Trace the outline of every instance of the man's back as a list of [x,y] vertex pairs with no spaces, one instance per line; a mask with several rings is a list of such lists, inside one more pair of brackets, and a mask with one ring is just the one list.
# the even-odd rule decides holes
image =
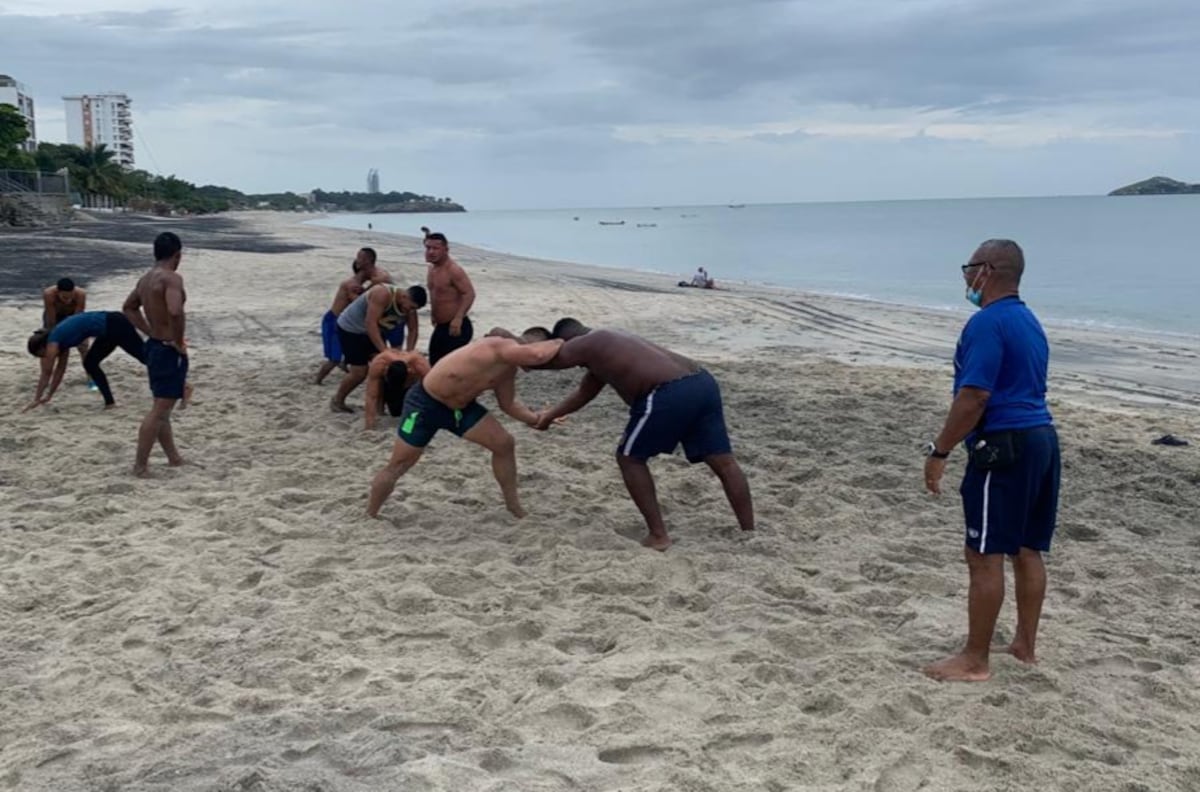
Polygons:
[[695,362],[632,334],[609,330],[592,330],[585,334],[572,339],[566,343],[560,353],[560,360],[568,366],[584,366],[599,380],[615,389],[626,403],[632,403],[662,383],[681,378],[700,369]]
[[[140,301],[153,338],[165,341],[172,340],[172,321],[167,299],[168,291],[177,287],[182,293],[182,278],[176,273],[156,265],[140,279],[135,290]],[[182,300],[186,299],[186,295],[181,295]]]
[[359,275],[355,275],[348,278],[341,283],[336,294],[330,310],[336,315],[341,314],[351,302],[352,302],[362,293],[364,285]]
[[507,377],[513,376],[516,366],[504,360],[501,353],[504,349],[520,345],[512,339],[492,337],[482,339],[452,352],[438,362],[425,377],[423,383],[426,390],[433,396],[449,406],[456,407],[465,405]]

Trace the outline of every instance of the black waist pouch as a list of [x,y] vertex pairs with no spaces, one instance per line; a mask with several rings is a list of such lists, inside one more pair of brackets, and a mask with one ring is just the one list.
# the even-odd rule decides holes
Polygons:
[[1014,464],[1020,459],[1022,442],[1024,432],[1020,430],[1005,431],[982,433],[976,436],[969,449],[969,461],[975,467],[981,470],[993,470],[1006,468]]

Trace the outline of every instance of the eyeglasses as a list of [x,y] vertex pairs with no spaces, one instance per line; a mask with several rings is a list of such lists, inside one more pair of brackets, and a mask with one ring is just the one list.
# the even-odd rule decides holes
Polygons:
[[975,262],[971,262],[963,265],[962,264],[961,269],[964,274],[970,269],[977,267],[986,265],[990,263],[986,261],[979,261]]

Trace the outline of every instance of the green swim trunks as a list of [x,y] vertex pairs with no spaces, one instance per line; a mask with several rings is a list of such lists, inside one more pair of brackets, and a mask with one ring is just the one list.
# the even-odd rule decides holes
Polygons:
[[439,430],[445,429],[461,437],[486,416],[488,411],[475,400],[461,409],[450,408],[428,394],[420,382],[410,387],[405,397],[398,432],[399,438],[409,445],[420,448],[426,447]]

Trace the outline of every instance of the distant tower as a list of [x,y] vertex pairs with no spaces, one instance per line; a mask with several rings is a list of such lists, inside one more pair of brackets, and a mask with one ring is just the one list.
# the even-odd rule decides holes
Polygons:
[[367,178],[367,192],[371,194],[378,194],[380,191],[379,174],[377,169],[373,168],[369,170]]

